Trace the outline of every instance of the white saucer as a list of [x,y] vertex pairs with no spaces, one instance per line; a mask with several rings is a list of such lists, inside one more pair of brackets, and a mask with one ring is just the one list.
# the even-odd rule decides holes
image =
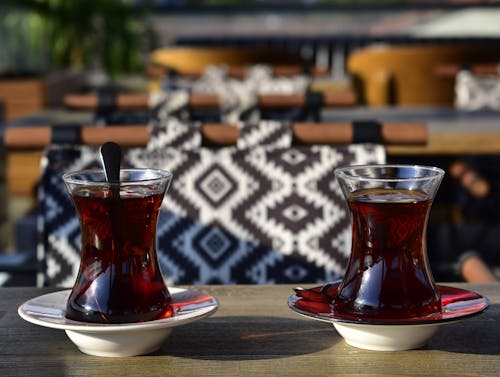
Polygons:
[[172,298],[172,305],[174,309],[174,315],[168,318],[164,318],[152,321],[120,324],[100,324],[74,321],[66,318],[65,313],[66,303],[71,290],[65,290],[43,295],[27,301],[18,308],[18,314],[27,321],[41,326],[64,330],[69,337],[83,353],[98,356],[112,357],[131,356],[150,353],[158,349],[166,339],[173,327],[184,325],[207,317],[215,313],[218,307],[218,302],[214,297],[195,291],[176,288],[169,288]]
[[[333,310],[333,297],[327,297],[325,301],[318,295],[321,287],[312,288],[313,294],[310,298],[304,297],[307,293],[302,290],[296,290],[297,294],[291,296],[288,301],[289,307],[294,311],[306,317],[331,323],[348,344],[358,348],[381,351],[398,351],[418,348],[425,344],[441,325],[466,319],[484,312],[489,307],[489,300],[475,292],[447,286],[439,285],[438,288],[441,294],[442,312],[429,316],[398,320],[393,319],[387,320],[377,319],[369,320],[340,315]],[[330,288],[334,294],[339,283],[332,283]]]

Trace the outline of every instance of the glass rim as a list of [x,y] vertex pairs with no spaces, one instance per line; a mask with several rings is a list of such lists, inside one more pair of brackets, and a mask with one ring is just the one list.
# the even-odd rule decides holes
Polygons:
[[[102,186],[121,184],[133,185],[144,184],[153,184],[172,177],[172,173],[169,171],[160,169],[144,168],[125,168],[120,170],[120,172],[150,172],[159,175],[153,178],[149,177],[144,179],[122,180],[115,182],[110,182],[106,180],[105,170],[101,169],[89,169],[77,170],[64,173],[62,176],[63,181],[67,184]],[[92,175],[93,174],[101,174],[104,180],[98,181],[89,179],[77,178],[77,176]]]
[[[334,170],[334,176],[355,181],[389,182],[427,181],[428,180],[443,177],[445,173],[443,169],[437,167],[425,165],[411,164],[371,164],[367,165],[356,165],[339,167]],[[346,172],[350,170],[382,169],[383,168],[412,169],[426,171],[436,173],[433,175],[419,175],[411,177],[376,177],[365,175],[351,175]]]

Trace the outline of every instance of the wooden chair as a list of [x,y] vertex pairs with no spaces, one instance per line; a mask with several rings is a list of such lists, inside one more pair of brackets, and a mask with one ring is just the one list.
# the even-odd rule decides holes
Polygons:
[[270,67],[275,77],[290,76],[300,74],[306,74],[312,77],[311,90],[324,93],[337,98],[335,102],[343,106],[351,106],[357,103],[357,99],[350,85],[345,83],[341,83],[331,80],[329,67],[315,66],[309,61],[298,54],[285,50],[249,47],[169,47],[156,50],[150,56],[149,63],[146,67],[146,74],[150,79],[150,89],[154,91],[160,88],[160,81],[173,73],[177,76],[188,77],[199,77],[208,66],[226,66],[228,77],[237,78],[243,78],[251,65],[264,64]]
[[447,106],[452,106],[454,99],[454,80],[443,76],[441,71],[445,65],[464,65],[476,62],[483,63],[500,61],[500,51],[487,46],[435,44],[437,45],[406,45],[392,46],[386,45],[372,46],[355,51],[349,56],[347,64],[348,70],[357,84],[361,100],[370,106],[385,106],[389,105],[412,106],[426,105]]
[[[205,78],[197,76],[186,78],[166,76],[156,78],[163,83],[150,93],[120,93],[72,94],[65,96],[65,104],[68,109],[79,109],[92,110],[101,124],[116,124],[115,119],[123,119],[129,122],[136,122],[135,112],[139,112],[140,117],[145,111],[156,107],[156,100],[176,97],[178,102],[180,94],[188,111],[202,117],[208,113],[212,120],[229,118],[233,121],[242,115],[259,112],[259,117],[296,117],[293,119],[319,118],[320,108],[354,106],[358,101],[353,91],[347,90],[318,89],[314,84],[313,73],[298,70],[301,66],[289,66],[287,70],[281,69],[277,78],[268,67],[248,66],[250,76],[240,77],[227,76],[225,68],[213,68]],[[189,88],[189,96],[184,95]],[[214,77],[213,71],[219,72]]]
[[[331,281],[341,275],[348,255],[349,221],[344,201],[331,173],[336,165],[381,163],[385,161],[384,147],[370,143],[351,145],[292,145],[292,130],[288,122],[275,122],[241,128],[232,136],[237,136],[237,144],[210,148],[193,144],[187,149],[166,145],[160,148],[131,148],[124,152],[123,167],[147,167],[169,169],[175,177],[167,194],[158,228],[158,253],[163,272],[171,284],[299,283]],[[40,188],[40,221],[43,231],[40,237],[41,265],[40,284],[47,285],[71,286],[78,268],[79,254],[79,226],[69,197],[59,176],[66,171],[100,166],[97,148],[65,144],[48,148],[44,160],[44,168]],[[193,135],[206,131],[195,124],[186,124],[186,129]],[[223,129],[222,135],[227,135],[227,129]]]

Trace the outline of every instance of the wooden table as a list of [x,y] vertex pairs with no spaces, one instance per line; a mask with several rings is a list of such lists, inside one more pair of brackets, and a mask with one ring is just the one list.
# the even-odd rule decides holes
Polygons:
[[500,376],[500,284],[486,285],[458,284],[463,288],[474,290],[490,298],[491,306],[486,313],[464,321],[444,325],[423,349],[397,352],[381,352],[361,350],[347,345],[330,324],[301,317],[288,308],[286,302],[292,291],[292,286],[202,286],[195,289],[217,296],[221,306],[214,316],[199,322],[176,328],[160,350],[151,355],[125,358],[102,358],[85,355],[74,346],[62,331],[40,327],[26,322],[17,315],[17,307],[28,299],[50,291],[46,289],[26,288],[0,288],[0,376],[177,376],[342,376]]

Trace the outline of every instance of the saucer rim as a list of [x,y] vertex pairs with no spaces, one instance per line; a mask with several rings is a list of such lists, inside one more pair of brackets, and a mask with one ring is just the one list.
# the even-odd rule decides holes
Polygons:
[[[207,301],[196,308],[185,310],[181,310],[171,317],[158,319],[150,321],[116,324],[107,324],[84,322],[67,319],[64,315],[66,301],[72,289],[66,289],[37,296],[30,299],[21,304],[18,308],[18,315],[26,321],[40,326],[68,331],[87,332],[115,332],[138,331],[154,330],[179,326],[205,318],[215,313],[219,307],[219,302],[215,297],[207,294]],[[43,299],[56,298],[57,300],[55,309],[60,311],[60,315],[51,320],[51,317],[39,312],[29,311],[26,310],[26,305],[31,304],[36,300],[45,300]],[[173,287],[168,288],[174,302],[177,295],[184,293],[189,293],[204,294],[195,290]]]
[[[287,301],[289,308],[295,312],[306,317],[330,323],[345,323],[372,326],[428,326],[437,325],[455,322],[467,319],[478,315],[485,312],[490,307],[490,300],[486,297],[474,291],[445,285],[441,284],[437,284],[438,289],[439,287],[459,289],[468,293],[474,293],[481,297],[470,301],[478,302],[476,300],[483,300],[484,306],[472,312],[463,313],[463,314],[458,313],[455,317],[422,319],[423,317],[415,317],[419,320],[416,323],[415,319],[385,320],[352,319],[336,316],[332,311],[332,314],[327,316],[303,310],[295,306],[294,303],[298,298],[304,299],[295,294],[291,295]],[[445,314],[446,306],[445,306],[438,315],[442,315]],[[455,302],[450,304],[457,304]]]

